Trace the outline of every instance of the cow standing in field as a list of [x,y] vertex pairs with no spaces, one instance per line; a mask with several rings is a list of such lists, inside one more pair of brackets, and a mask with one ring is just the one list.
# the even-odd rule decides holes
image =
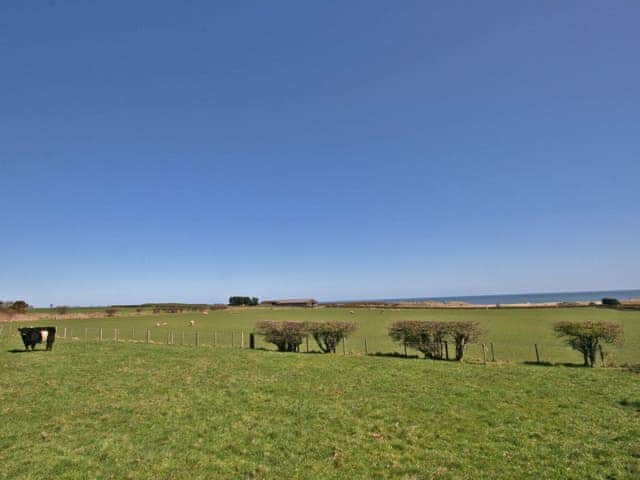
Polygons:
[[18,329],[22,338],[26,351],[31,347],[31,351],[35,349],[35,345],[41,343],[46,343],[46,350],[51,351],[55,340],[56,327],[24,327]]

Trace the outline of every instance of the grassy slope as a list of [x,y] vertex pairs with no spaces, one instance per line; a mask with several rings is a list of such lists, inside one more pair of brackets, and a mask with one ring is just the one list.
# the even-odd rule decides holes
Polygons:
[[10,339],[0,342],[0,478],[466,478],[637,478],[640,474],[640,390],[638,376],[626,371],[556,367],[463,365],[399,359],[287,354],[257,351],[114,343],[59,342],[53,352],[8,353]]
[[[262,319],[285,320],[346,320],[358,322],[359,329],[348,346],[352,352],[363,352],[363,336],[367,337],[369,352],[392,352],[400,349],[398,345],[391,342],[386,335],[386,328],[394,320],[411,319],[477,320],[486,328],[487,334],[484,340],[488,343],[493,341],[497,359],[518,362],[535,360],[533,344],[538,342],[543,360],[555,362],[580,362],[580,356],[563,345],[562,341],[554,336],[552,329],[553,323],[560,320],[605,320],[622,322],[625,330],[625,346],[621,349],[613,348],[613,360],[620,362],[640,363],[640,311],[623,311],[593,308],[473,310],[375,310],[355,309],[351,315],[349,308],[285,309],[254,308],[210,312],[208,316],[197,313],[185,314],[138,315],[131,311],[121,310],[118,317],[111,319],[105,318],[85,320],[64,320],[47,321],[61,327],[74,328],[73,336],[84,337],[84,327],[89,327],[89,336],[97,336],[98,327],[103,327],[105,337],[112,335],[113,328],[120,328],[122,338],[131,337],[131,326],[136,328],[136,337],[140,340],[144,339],[146,328],[152,328],[152,339],[165,342],[168,331],[174,330],[177,341],[181,339],[181,332],[186,332],[186,341],[192,343],[194,330],[199,329],[203,345],[213,343],[213,332],[217,331],[217,339],[220,344],[231,345],[231,332],[250,331],[256,321]],[[481,355],[479,346],[471,346],[469,353],[472,358],[479,359]],[[158,321],[167,322],[169,326],[158,328],[154,327]],[[188,328],[189,320],[196,320],[196,328]]]

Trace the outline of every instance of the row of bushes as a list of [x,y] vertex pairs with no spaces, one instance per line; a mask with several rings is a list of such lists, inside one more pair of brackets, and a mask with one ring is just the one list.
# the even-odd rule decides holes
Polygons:
[[[466,346],[477,341],[484,332],[477,322],[469,321],[398,321],[389,326],[389,335],[393,340],[423,353],[426,359],[442,360],[448,357],[448,347],[449,343],[455,346],[455,360],[463,361]],[[356,330],[356,324],[349,322],[307,322],[285,321],[261,321],[256,324],[256,333],[263,336],[266,342],[276,345],[279,352],[298,352],[301,344],[309,337],[313,338],[323,353],[335,353],[338,345]],[[566,344],[583,355],[584,365],[594,367],[598,351],[602,354],[602,344],[613,344],[621,346],[623,341],[623,328],[619,323],[599,321],[564,321],[554,324],[554,330],[557,335],[565,339]]]
[[[439,359],[445,359],[445,351],[448,347],[447,342],[451,341],[455,346],[455,360],[463,360],[466,345],[477,340],[482,332],[477,322],[466,321],[448,322],[401,321],[393,323],[389,329],[389,336],[394,340],[423,353],[426,358]],[[309,337],[313,338],[322,352],[327,353],[335,353],[339,343],[352,334],[356,329],[356,324],[349,322],[308,322],[286,321],[261,321],[256,324],[256,333],[263,336],[266,342],[276,345],[278,351],[291,352],[299,352],[300,345]]]

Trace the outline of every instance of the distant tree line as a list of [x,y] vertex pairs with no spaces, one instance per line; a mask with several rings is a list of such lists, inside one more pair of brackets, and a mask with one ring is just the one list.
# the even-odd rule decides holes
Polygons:
[[258,305],[259,301],[258,297],[238,296],[230,296],[229,299],[229,306],[254,306]]
[[15,301],[4,301],[0,302],[0,311],[11,313],[24,313],[28,310],[30,306],[26,301],[22,300]]

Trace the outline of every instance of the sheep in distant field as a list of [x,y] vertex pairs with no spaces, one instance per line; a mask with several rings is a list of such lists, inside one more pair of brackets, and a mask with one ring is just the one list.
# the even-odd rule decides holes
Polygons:
[[166,322],[157,322],[156,325],[156,327],[167,326],[168,326],[168,323]]
[[349,313],[353,315],[354,314],[356,313],[352,310],[350,310]]
[[196,322],[194,321],[196,320],[190,320],[189,324],[191,325],[189,326],[194,326]]

